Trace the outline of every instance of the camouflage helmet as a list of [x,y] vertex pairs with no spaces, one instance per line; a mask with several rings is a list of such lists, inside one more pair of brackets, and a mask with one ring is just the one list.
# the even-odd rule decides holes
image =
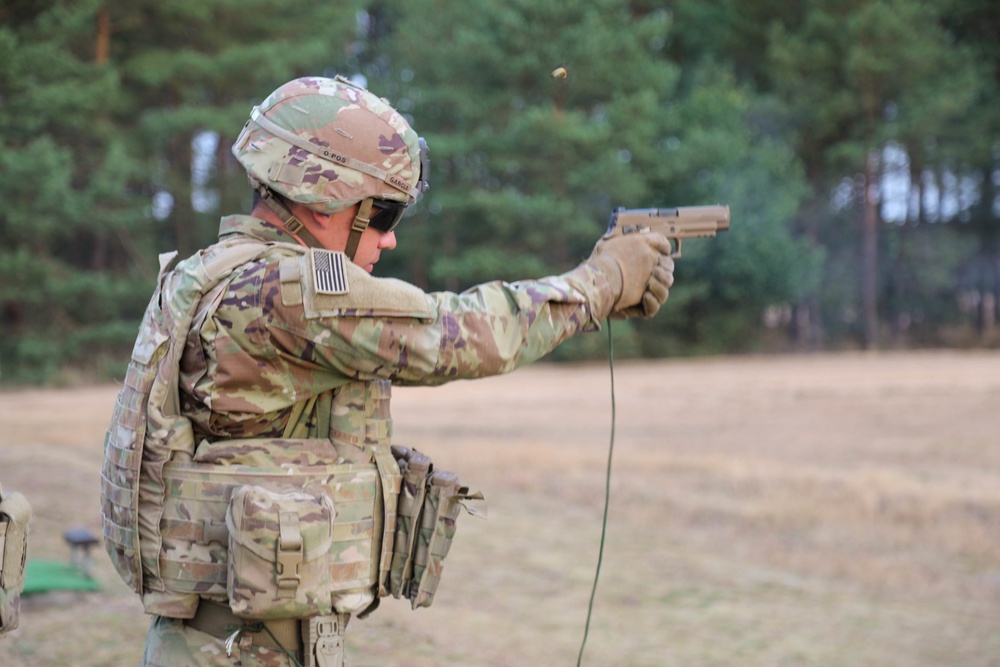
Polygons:
[[299,78],[282,85],[251,111],[250,117],[231,150],[246,170],[254,187],[264,186],[288,199],[325,214],[336,213],[368,198],[405,205],[414,203],[426,188],[426,146],[403,117],[385,100],[339,76],[333,79],[320,77]]

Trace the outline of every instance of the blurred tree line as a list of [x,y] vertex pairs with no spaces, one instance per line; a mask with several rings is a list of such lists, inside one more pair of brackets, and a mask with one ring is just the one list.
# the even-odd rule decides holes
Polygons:
[[[220,215],[250,210],[250,191],[228,149],[254,105],[282,82],[306,74],[354,76],[406,114],[431,146],[431,191],[400,228],[400,245],[378,268],[429,289],[459,290],[485,280],[537,277],[569,269],[587,255],[614,208],[729,203],[733,228],[716,240],[686,243],[671,298],[659,318],[616,326],[620,351],[648,356],[766,350],[939,345],[996,345],[1000,256],[1000,5],[991,0],[581,0],[541,3],[531,0],[361,0],[312,3],[234,0],[3,0],[0,20],[0,383],[53,381],[78,371],[88,378],[120,376],[155,279],[158,253],[178,248],[184,255],[213,241]],[[603,354],[602,338],[589,335],[557,351],[561,359]],[[568,70],[565,79],[549,75],[559,65]]]

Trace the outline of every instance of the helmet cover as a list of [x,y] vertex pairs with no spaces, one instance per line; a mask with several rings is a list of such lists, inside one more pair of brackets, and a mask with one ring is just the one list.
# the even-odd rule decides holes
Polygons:
[[251,177],[286,198],[326,214],[339,212],[368,197],[410,204],[416,201],[426,187],[426,174],[421,174],[422,142],[404,118],[383,99],[339,76],[334,79],[319,77],[299,78],[282,85],[257,106],[233,146],[232,152]]

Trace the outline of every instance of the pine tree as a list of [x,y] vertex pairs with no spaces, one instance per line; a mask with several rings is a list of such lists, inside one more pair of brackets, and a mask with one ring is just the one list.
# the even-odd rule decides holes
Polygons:
[[[878,205],[883,152],[891,142],[902,144],[920,169],[925,147],[950,120],[959,116],[970,104],[975,87],[971,61],[951,46],[930,5],[920,0],[856,0],[849,2],[814,0],[803,4],[800,24],[776,23],[770,36],[770,77],[776,90],[792,111],[798,131],[798,153],[805,160],[816,197],[825,199],[840,180],[861,173],[858,189],[845,189],[859,217],[858,251],[861,337],[866,348],[878,346],[880,313],[877,301],[885,283],[880,270],[879,249],[883,226]],[[817,239],[823,236],[822,230],[811,230]]]
[[157,253],[177,248],[184,254],[213,241],[220,213],[246,210],[251,199],[244,175],[229,155],[229,148],[249,114],[250,106],[286,80],[305,74],[331,74],[349,58],[358,3],[290,3],[282,8],[260,0],[191,0],[165,3],[146,0],[80,0],[73,2],[17,2],[4,3],[0,33],[0,191],[5,205],[0,213],[0,381],[50,381],[66,364],[82,367],[90,376],[121,372],[155,278]]
[[4,203],[0,213],[0,319],[0,376],[4,381],[43,380],[53,376],[66,361],[87,359],[94,368],[134,336],[134,324],[122,325],[122,313],[139,309],[147,297],[135,288],[145,261],[134,231],[146,204],[134,195],[136,164],[128,157],[122,137],[115,131],[114,118],[123,101],[117,75],[102,61],[95,34],[96,2],[60,3],[6,3],[0,36],[0,198]]
[[[728,251],[689,248],[679,266],[680,281],[671,302],[672,315],[649,324],[647,353],[666,353],[671,347],[655,341],[688,342],[697,337],[705,297],[727,293],[722,309],[741,324],[711,329],[728,333],[703,338],[715,347],[747,339],[746,330],[759,322],[759,312],[737,313],[743,300],[753,310],[769,299],[789,300],[809,281],[808,255],[790,239],[786,224],[801,190],[795,159],[779,141],[769,139],[747,122],[752,92],[735,84],[722,68],[681,69],[667,56],[674,33],[668,11],[642,8],[613,0],[548,4],[524,0],[506,3],[476,2],[449,7],[448,21],[431,19],[444,13],[442,2],[425,1],[382,4],[381,14],[392,27],[375,46],[392,58],[370,68],[369,77],[415,118],[415,127],[429,138],[433,176],[427,205],[411,214],[400,240],[412,261],[412,276],[430,286],[457,289],[488,279],[533,277],[564,270],[586,257],[614,207],[662,207],[723,202],[733,205],[734,232],[716,245],[761,252],[754,282],[745,280],[752,261]],[[767,290],[733,297],[735,283]],[[551,74],[562,67],[566,78]]]
[[966,167],[963,177],[977,184],[978,192],[961,219],[960,232],[975,240],[975,249],[963,266],[959,279],[966,303],[978,312],[977,322],[983,342],[996,344],[1000,330],[996,323],[1000,317],[1000,183],[997,175],[1000,171],[1000,5],[989,0],[943,0],[943,25],[955,41],[956,48],[966,49],[978,65],[976,98],[961,123],[956,123],[945,146],[950,164]]

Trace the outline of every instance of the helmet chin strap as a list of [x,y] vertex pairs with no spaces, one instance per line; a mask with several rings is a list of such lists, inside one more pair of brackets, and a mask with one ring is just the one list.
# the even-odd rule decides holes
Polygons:
[[[250,176],[250,185],[260,194],[262,200],[281,220],[286,230],[302,239],[310,247],[324,248],[325,247],[279,199],[272,190],[258,180]],[[374,202],[373,198],[365,198],[361,203],[359,210],[352,223],[346,247],[344,251],[348,258],[353,261],[363,234],[368,227]]]
[[373,198],[366,198],[361,203],[359,210],[352,223],[349,238],[345,249],[345,253],[350,260],[353,261],[359,245],[362,235],[369,226],[373,204]]
[[260,195],[262,200],[282,221],[283,225],[288,232],[301,238],[307,246],[319,248],[325,247],[278,198],[273,191],[254,177],[250,176],[250,184]]

